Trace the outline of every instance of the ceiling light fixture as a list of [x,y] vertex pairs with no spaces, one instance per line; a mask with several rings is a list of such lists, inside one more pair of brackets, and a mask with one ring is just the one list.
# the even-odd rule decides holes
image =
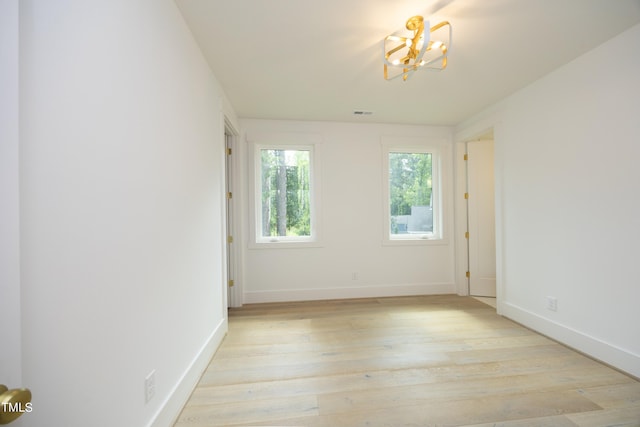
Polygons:
[[[411,34],[396,32],[386,37],[383,42],[384,79],[391,80],[401,76],[405,82],[415,70],[422,69],[443,70],[447,65],[447,58],[451,45],[452,31],[450,23],[445,21],[430,27],[429,20],[425,22],[423,16],[413,16],[406,22],[406,29],[412,32]],[[428,31],[424,32],[426,27]]]

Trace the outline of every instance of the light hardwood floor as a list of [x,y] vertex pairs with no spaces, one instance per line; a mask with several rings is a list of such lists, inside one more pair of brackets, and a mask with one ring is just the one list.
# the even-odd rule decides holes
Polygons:
[[640,382],[497,315],[493,308],[469,297],[449,296],[422,296],[295,303],[257,304],[230,311],[228,334],[177,421],[175,427],[218,426],[506,426],[640,426]]

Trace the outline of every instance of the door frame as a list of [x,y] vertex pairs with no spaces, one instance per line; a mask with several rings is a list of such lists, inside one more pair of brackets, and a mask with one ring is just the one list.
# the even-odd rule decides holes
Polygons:
[[[19,0],[0,1],[0,61],[6,70],[0,83],[0,91],[3,95],[0,101],[0,196],[2,202],[0,209],[0,284],[0,342],[2,346],[0,353],[0,384],[4,384],[10,389],[24,387],[23,380],[22,324],[23,320],[21,285],[20,176],[19,65],[19,47],[20,7]],[[15,426],[20,425],[21,420],[17,420]]]
[[[225,117],[224,125],[225,145],[225,192],[233,195],[225,197],[225,236],[227,240],[225,262],[226,274],[227,298],[227,307],[241,307],[243,302],[241,266],[239,245],[242,241],[239,224],[241,207],[240,198],[241,194],[238,176],[240,154],[238,145],[239,133],[230,121]],[[229,285],[232,279],[233,286]],[[230,235],[233,240],[229,242]]]
[[[468,287],[468,292],[470,296],[486,297],[495,297],[496,290],[495,277],[495,247],[493,253],[493,263],[494,275],[488,279],[493,280],[493,290],[487,289],[488,293],[493,295],[482,295],[479,291],[478,287],[483,288],[479,285],[482,278],[479,269],[479,258],[478,251],[473,249],[472,241],[476,242],[480,234],[477,222],[478,217],[477,215],[480,210],[479,206],[479,198],[476,192],[481,193],[481,187],[472,186],[470,179],[470,168],[473,162],[474,170],[479,164],[475,155],[471,153],[472,146],[479,147],[486,147],[479,151],[486,150],[487,144],[491,144],[491,152],[494,153],[494,148],[493,133],[485,135],[481,138],[465,142],[466,153],[465,160],[466,190],[470,197],[465,199],[466,203],[467,229],[470,234],[466,236],[467,254],[467,270],[471,275],[467,277]],[[491,221],[495,231],[495,196],[494,196],[493,210]],[[495,195],[495,181],[493,178],[491,184],[491,192]],[[491,157],[491,170],[492,176],[494,171],[493,161],[493,153]],[[481,163],[479,166],[485,170],[486,164]]]
[[504,294],[504,279],[503,264],[504,251],[502,235],[503,214],[502,179],[500,157],[500,147],[503,142],[501,133],[500,118],[500,110],[480,119],[476,122],[457,130],[454,136],[454,164],[456,177],[454,209],[455,213],[456,274],[455,275],[457,291],[459,295],[469,295],[469,283],[466,276],[468,265],[467,243],[465,236],[467,220],[466,203],[464,196],[466,189],[466,167],[464,159],[466,148],[466,142],[481,139],[493,131],[494,149],[495,149],[494,166],[496,246],[496,293],[497,313],[501,314],[502,310],[501,306]]

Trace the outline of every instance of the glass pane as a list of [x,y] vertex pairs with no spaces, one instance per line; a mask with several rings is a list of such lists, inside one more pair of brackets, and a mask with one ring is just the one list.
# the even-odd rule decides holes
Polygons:
[[311,236],[310,195],[310,150],[289,150],[261,149],[262,216],[261,235],[265,237],[276,236]]
[[422,234],[433,232],[432,176],[432,153],[402,153],[390,152],[389,157],[390,215],[390,234],[395,235]]

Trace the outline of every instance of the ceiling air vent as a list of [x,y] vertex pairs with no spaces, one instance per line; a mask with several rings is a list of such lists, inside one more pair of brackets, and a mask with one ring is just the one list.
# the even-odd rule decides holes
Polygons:
[[373,112],[372,111],[360,110],[354,110],[353,113],[354,116],[369,116],[373,114]]

